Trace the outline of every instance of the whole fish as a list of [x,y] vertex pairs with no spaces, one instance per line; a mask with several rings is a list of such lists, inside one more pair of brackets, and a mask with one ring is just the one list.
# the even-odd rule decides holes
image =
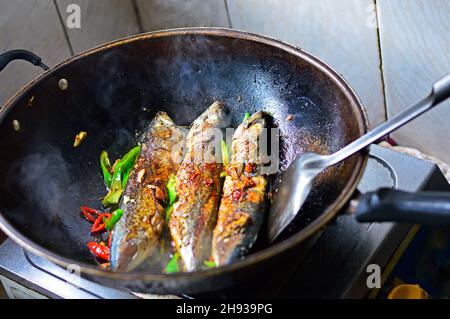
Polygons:
[[221,186],[220,175],[223,169],[220,151],[220,143],[221,139],[216,136],[223,124],[225,114],[222,103],[216,101],[207,111],[194,121],[188,134],[186,143],[187,153],[178,171],[176,178],[176,188],[177,198],[170,218],[169,227],[172,238],[183,262],[185,270],[192,271],[199,269],[203,262],[209,258],[213,230],[216,220]]
[[131,271],[152,255],[157,246],[159,237],[163,231],[165,216],[165,211],[168,200],[168,193],[166,186],[171,174],[175,174],[182,160],[184,139],[183,131],[179,129],[167,114],[159,111],[143,135],[141,153],[136,162],[134,169],[130,175],[120,206],[123,211],[123,216],[115,226],[112,234],[111,255],[111,270],[116,271]]
[[264,219],[265,211],[265,195],[268,182],[266,176],[261,174],[262,158],[259,149],[259,143],[267,125],[263,112],[258,112],[242,123],[234,133],[231,150],[231,159],[226,169],[226,176],[223,188],[223,193],[218,215],[218,220],[214,232],[212,244],[212,255],[215,265],[223,265],[231,263],[245,255],[255,242]]

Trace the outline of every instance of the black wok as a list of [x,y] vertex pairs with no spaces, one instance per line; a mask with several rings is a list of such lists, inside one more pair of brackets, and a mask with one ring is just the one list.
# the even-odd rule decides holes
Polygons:
[[[98,162],[100,152],[105,149],[116,159],[136,143],[136,135],[159,110],[166,111],[179,125],[188,125],[215,100],[223,100],[231,111],[231,126],[236,127],[246,113],[263,109],[272,114],[282,136],[281,171],[300,153],[309,151],[328,153],[337,151],[367,131],[367,119],[362,105],[348,84],[331,68],[309,54],[275,40],[252,34],[222,29],[181,29],[144,34],[114,42],[78,55],[47,71],[24,88],[0,110],[0,226],[9,236],[34,253],[44,256],[64,267],[73,264],[79,265],[83,276],[108,286],[139,292],[166,293],[195,293],[221,289],[261,275],[273,273],[274,269],[294,256],[299,244],[329,222],[348,201],[361,177],[367,157],[364,152],[325,172],[289,230],[280,241],[269,247],[263,247],[243,260],[229,266],[199,272],[168,275],[141,273],[115,273],[99,270],[85,246],[90,237],[90,225],[79,216],[79,206],[99,207],[101,198],[105,193]],[[74,136],[81,131],[88,131],[88,137],[80,147],[73,148]],[[38,65],[44,66],[38,57],[20,56]],[[287,120],[288,115],[293,115],[292,121]]]

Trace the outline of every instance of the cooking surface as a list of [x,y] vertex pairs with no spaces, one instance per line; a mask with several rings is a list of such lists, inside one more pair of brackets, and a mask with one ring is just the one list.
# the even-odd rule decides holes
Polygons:
[[[282,276],[277,275],[264,281],[264,284],[246,283],[244,287],[235,287],[227,291],[207,293],[201,296],[235,297],[242,296],[262,297],[266,296],[322,298],[364,297],[369,292],[365,285],[367,264],[377,263],[383,268],[388,262],[411,228],[411,225],[387,223],[360,224],[350,215],[342,213],[324,231],[305,243],[298,253],[298,258],[287,265],[281,265],[278,274],[286,274]],[[133,294],[104,287],[78,277],[51,263],[46,260],[28,253],[8,239],[0,248],[0,275],[10,279],[45,296],[61,298],[137,298]],[[382,186],[393,187],[408,191],[429,190],[446,190],[450,189],[441,172],[432,163],[410,157],[394,151],[374,145],[371,149],[369,164],[358,188],[359,192],[366,192]],[[148,299],[162,296],[147,295]]]
[[[334,71],[308,54],[267,38],[230,30],[185,29],[146,34],[110,44],[75,57],[50,71],[26,88],[4,108],[0,125],[0,166],[5,167],[0,173],[0,204],[2,225],[12,237],[42,252],[61,265],[76,263],[97,282],[126,290],[165,293],[197,293],[228,286],[238,280],[258,277],[258,272],[267,271],[293,247],[332,219],[355,189],[367,157],[367,153],[355,155],[324,173],[297,217],[289,237],[280,244],[262,249],[231,265],[191,275],[164,276],[145,272],[137,276],[100,271],[85,245],[89,226],[77,213],[81,205],[99,208],[99,200],[105,193],[98,166],[98,155],[105,148],[113,158],[132,147],[135,134],[159,110],[166,111],[180,125],[191,123],[215,99],[222,101],[227,105],[229,125],[233,127],[242,121],[245,111],[252,112],[261,108],[271,115],[282,136],[279,155],[274,155],[274,164],[283,168],[300,152],[316,151],[318,145],[325,147],[324,153],[332,153],[366,132],[366,120],[363,109],[354,93]],[[73,138],[81,129],[89,135],[79,148],[73,149]],[[70,85],[65,91],[60,88],[60,79],[66,79]],[[9,124],[19,120],[21,129],[15,132]],[[28,103],[34,96],[31,108]]]

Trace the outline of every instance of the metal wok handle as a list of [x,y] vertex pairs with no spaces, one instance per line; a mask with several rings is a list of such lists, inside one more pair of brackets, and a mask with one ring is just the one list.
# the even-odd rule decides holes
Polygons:
[[425,224],[436,226],[450,226],[450,192],[424,192],[412,193],[391,189],[383,188],[374,192],[370,192],[362,195],[356,200],[351,202],[350,207],[350,212],[354,213],[356,218],[360,222],[380,222],[389,221]]
[[25,50],[11,50],[13,51],[8,51],[0,55],[0,71],[2,71],[11,61],[18,60],[24,60],[29,62],[36,66],[37,66],[41,67],[44,71],[48,71],[49,67],[43,63],[41,58],[35,54],[29,51]]

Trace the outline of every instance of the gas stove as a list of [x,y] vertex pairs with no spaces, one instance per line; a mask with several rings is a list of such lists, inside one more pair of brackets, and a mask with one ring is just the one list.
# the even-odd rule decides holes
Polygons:
[[[378,264],[384,272],[382,278],[388,274],[390,266],[406,247],[415,230],[414,225],[390,223],[359,224],[350,214],[343,211],[334,221],[318,234],[306,242],[299,251],[298,258],[286,267],[288,271],[281,271],[270,278],[265,278],[264,283],[257,283],[243,287],[234,287],[228,290],[199,296],[168,296],[144,295],[108,288],[82,278],[42,258],[29,253],[11,240],[5,241],[0,247],[0,279],[10,298],[152,298],[251,297],[320,298],[364,298],[371,292],[366,283],[368,264]],[[363,193],[383,187],[390,187],[412,192],[421,190],[434,191],[450,191],[450,186],[437,166],[430,162],[418,159],[374,144],[370,150],[368,165],[357,190]]]

